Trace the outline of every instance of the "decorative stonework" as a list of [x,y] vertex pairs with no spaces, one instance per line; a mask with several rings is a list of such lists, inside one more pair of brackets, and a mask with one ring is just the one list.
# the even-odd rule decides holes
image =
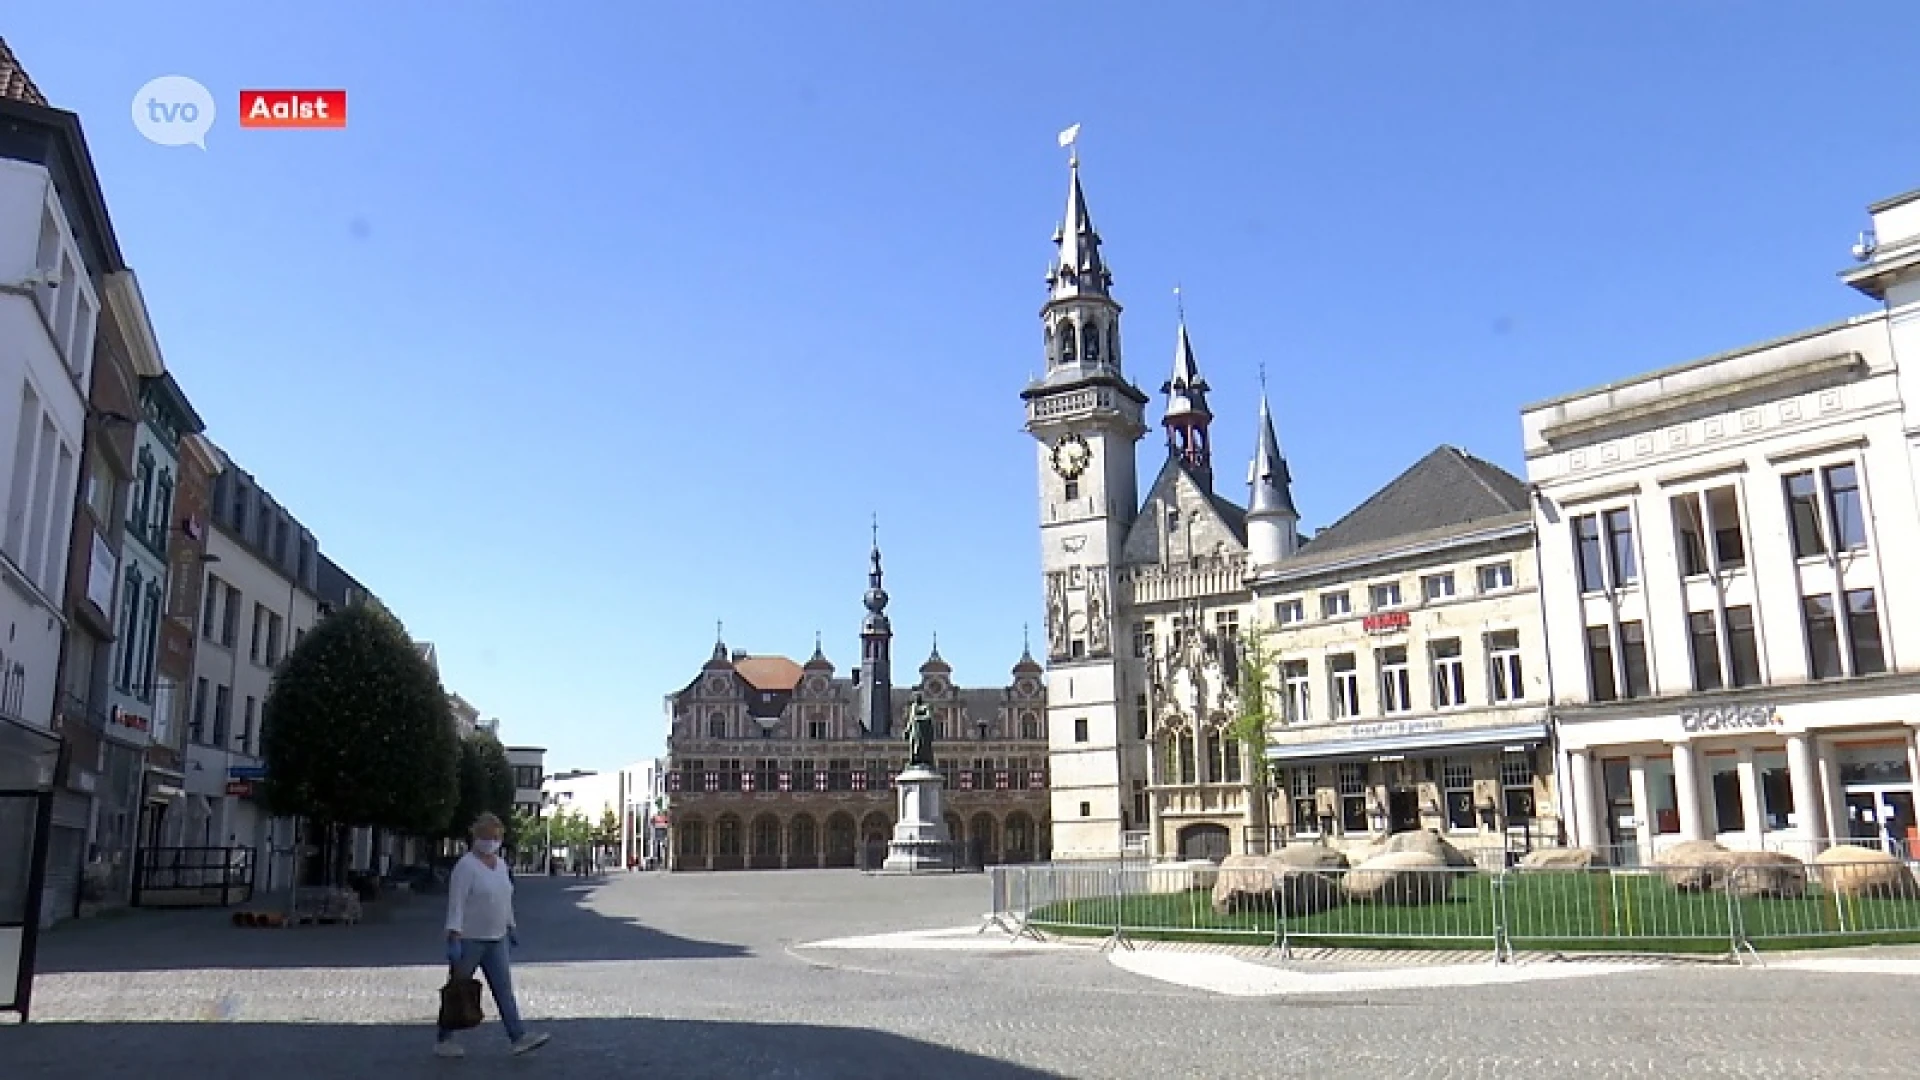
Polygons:
[[1065,660],[1069,655],[1068,637],[1068,575],[1066,571],[1056,570],[1046,573],[1046,635],[1050,660]]
[[1790,423],[1802,419],[1802,411],[1800,402],[1796,400],[1790,400],[1779,403],[1779,412],[1780,420],[1784,423]]
[[1609,464],[1615,463],[1620,459],[1621,451],[1618,443],[1608,443],[1601,446],[1600,455],[1602,463]]
[[1636,455],[1643,456],[1654,452],[1654,439],[1648,433],[1634,437],[1634,451]]
[[1585,450],[1575,450],[1570,452],[1568,460],[1570,469],[1577,471],[1586,469],[1589,464]]
[[1763,416],[1759,409],[1748,409],[1742,411],[1739,417],[1740,427],[1743,432],[1752,432],[1760,430],[1763,425]]
[[1674,426],[1667,430],[1667,441],[1669,449],[1678,449],[1686,447],[1689,442],[1689,433],[1686,426]]
[[1703,422],[1703,431],[1706,439],[1717,439],[1723,437],[1725,432],[1724,421],[1716,416]]

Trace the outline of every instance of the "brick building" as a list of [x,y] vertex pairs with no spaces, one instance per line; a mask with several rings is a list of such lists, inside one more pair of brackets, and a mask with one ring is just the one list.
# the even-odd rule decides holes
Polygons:
[[914,692],[923,693],[939,724],[934,750],[945,781],[945,814],[950,836],[980,864],[1044,859],[1050,846],[1043,669],[1024,652],[1004,687],[959,688],[936,645],[911,686],[892,686],[889,629],[878,546],[873,551],[862,633],[862,667],[841,678],[818,644],[805,664],[782,656],[732,651],[720,640],[698,675],[666,700],[670,725],[666,781],[670,868],[675,870],[877,866],[898,815],[892,780],[905,766],[906,747],[898,729]]

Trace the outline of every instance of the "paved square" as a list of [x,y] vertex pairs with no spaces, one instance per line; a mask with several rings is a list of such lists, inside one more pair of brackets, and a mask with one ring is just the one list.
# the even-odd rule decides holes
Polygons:
[[988,895],[982,876],[882,878],[829,871],[525,880],[520,896],[524,944],[516,961],[523,1011],[555,1041],[529,1058],[509,1058],[497,1023],[464,1036],[470,1057],[446,1062],[429,1056],[439,966],[439,898],[416,898],[359,927],[237,930],[219,912],[137,913],[57,930],[44,937],[33,1024],[0,1029],[3,1077],[339,1078],[445,1076],[889,1078],[916,1077],[1382,1077],[1911,1076],[1917,963],[1890,953],[1833,955],[1803,966],[1776,959],[1764,971],[1702,965],[1608,966],[1547,979],[1459,964],[1360,972],[1313,964],[1280,966],[1224,951],[1155,948],[1111,957],[1081,946],[1040,946],[971,935]]

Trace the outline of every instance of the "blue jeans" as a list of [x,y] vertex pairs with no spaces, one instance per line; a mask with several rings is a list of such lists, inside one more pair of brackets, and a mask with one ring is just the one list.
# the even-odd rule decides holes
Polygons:
[[[519,1012],[512,985],[508,942],[504,940],[478,940],[462,938],[460,942],[460,957],[453,967],[454,974],[471,978],[477,968],[484,976],[509,1039],[516,1041],[526,1033]],[[437,1035],[438,1041],[447,1041],[454,1033],[440,1028]]]

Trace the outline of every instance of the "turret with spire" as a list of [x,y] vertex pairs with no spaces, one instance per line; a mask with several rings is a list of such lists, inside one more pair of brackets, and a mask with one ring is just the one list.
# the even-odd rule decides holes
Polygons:
[[1254,566],[1270,566],[1294,554],[1297,546],[1299,516],[1291,495],[1289,468],[1279,445],[1268,401],[1263,388],[1261,396],[1256,451],[1249,472],[1250,491],[1246,519],[1249,559]]
[[882,557],[877,544],[877,519],[873,527],[873,542],[870,555],[869,587],[863,599],[867,612],[861,629],[862,655],[858,692],[858,714],[863,733],[869,737],[883,738],[891,735],[891,688],[890,655],[891,626],[885,611],[889,598],[883,586]]
[[1210,429],[1212,415],[1206,397],[1210,387],[1199,371],[1182,309],[1180,315],[1172,377],[1161,389],[1167,400],[1163,424],[1167,435],[1169,452],[1181,458],[1210,492],[1212,488]]
[[1057,253],[1046,274],[1049,296],[1046,319],[1048,370],[1075,369],[1091,373],[1106,369],[1117,374],[1120,364],[1118,317],[1120,309],[1111,296],[1112,275],[1101,252],[1101,239],[1093,224],[1081,183],[1077,151],[1070,163],[1070,185],[1065,217],[1053,236]]

